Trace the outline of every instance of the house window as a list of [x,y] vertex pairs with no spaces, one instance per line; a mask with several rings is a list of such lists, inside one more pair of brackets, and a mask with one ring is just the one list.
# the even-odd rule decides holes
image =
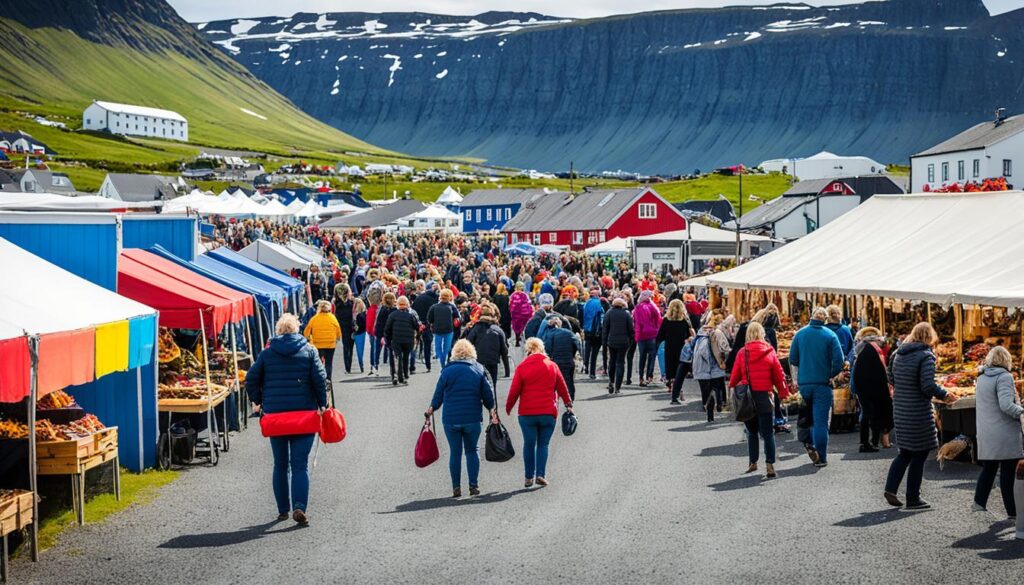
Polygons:
[[573,244],[576,245],[581,245],[583,242],[583,233],[582,231],[578,231],[573,233]]
[[958,181],[963,181],[965,178],[965,162],[961,159],[958,163],[957,173]]
[[510,241],[515,244],[518,240],[518,236],[516,233],[512,233],[510,237]]
[[556,243],[558,238],[557,237],[557,232],[549,232],[548,237],[549,243]]
[[540,245],[540,243],[541,237],[539,233],[534,233],[533,236],[533,244],[536,245]]
[[476,209],[475,218],[476,216],[476,222],[481,222],[481,211],[480,209]]
[[1002,173],[1004,177],[1008,177],[1012,176],[1012,161],[1009,159],[1003,159],[1003,173]]
[[598,236],[599,242],[605,242],[606,240],[605,231],[600,231],[602,232],[598,232]]
[[597,233],[595,232],[588,232],[587,241],[588,239],[588,244],[592,244],[596,243],[597,239]]
[[942,171],[942,181],[946,183],[949,179],[949,162],[943,162],[941,167]]
[[505,209],[505,220],[507,221],[511,219],[511,208],[507,207]]
[[488,221],[492,221],[492,210],[493,209],[489,208],[487,209],[486,210],[486,220]]
[[927,178],[928,176],[927,183],[935,183],[935,165],[930,163],[927,167]]
[[472,210],[467,209],[466,211],[465,209],[465,220],[467,221],[471,221],[472,219]]
[[86,119],[86,123],[87,125],[91,124],[91,119]]
[[972,174],[973,178],[980,178],[980,160],[974,158],[972,168]]
[[650,203],[642,203],[638,205],[639,211],[639,218],[644,219],[655,219],[657,216],[657,208],[656,204]]

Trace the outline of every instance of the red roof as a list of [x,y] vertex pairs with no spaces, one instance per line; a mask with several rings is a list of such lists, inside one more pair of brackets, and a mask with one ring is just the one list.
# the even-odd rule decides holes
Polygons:
[[[122,252],[118,261],[118,293],[159,310],[159,326],[175,328],[200,329],[204,324],[208,334],[213,335],[220,331],[226,324],[236,322],[244,317],[253,315],[253,300],[251,296],[229,288],[195,273],[173,262],[141,249],[127,249]],[[199,314],[201,310],[203,314],[202,323]]]

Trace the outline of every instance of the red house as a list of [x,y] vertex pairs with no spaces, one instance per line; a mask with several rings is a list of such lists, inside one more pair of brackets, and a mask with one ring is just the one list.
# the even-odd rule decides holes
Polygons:
[[616,237],[633,237],[686,229],[686,219],[680,212],[649,187],[611,190],[590,190],[572,195],[562,192],[539,194],[522,205],[519,211],[502,229],[508,244],[524,241],[535,245],[550,244],[569,247],[574,250],[581,250]]

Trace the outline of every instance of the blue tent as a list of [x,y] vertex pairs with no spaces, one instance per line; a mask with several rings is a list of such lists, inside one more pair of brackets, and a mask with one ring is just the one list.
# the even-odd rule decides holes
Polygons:
[[304,290],[304,284],[300,281],[272,268],[260,264],[226,248],[221,247],[210,251],[207,256],[212,259],[221,262],[248,274],[283,288],[291,301],[290,308],[295,308]]
[[504,251],[511,256],[518,255],[522,255],[533,256],[537,254],[537,248],[531,244],[524,242],[518,242],[504,248]]

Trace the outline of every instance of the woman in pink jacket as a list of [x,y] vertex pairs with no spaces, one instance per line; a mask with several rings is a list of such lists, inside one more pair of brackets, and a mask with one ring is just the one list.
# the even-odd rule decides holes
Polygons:
[[640,355],[638,367],[638,372],[640,379],[640,386],[646,386],[652,381],[657,354],[657,346],[656,339],[662,320],[660,311],[653,301],[653,292],[649,290],[642,290],[639,295],[637,304],[633,311],[633,315],[636,344]]
[[516,347],[520,347],[522,335],[527,323],[533,315],[534,311],[532,304],[529,297],[523,290],[523,285],[520,281],[515,284],[515,291],[511,296],[509,300],[509,310],[511,317],[511,326],[516,338]]

